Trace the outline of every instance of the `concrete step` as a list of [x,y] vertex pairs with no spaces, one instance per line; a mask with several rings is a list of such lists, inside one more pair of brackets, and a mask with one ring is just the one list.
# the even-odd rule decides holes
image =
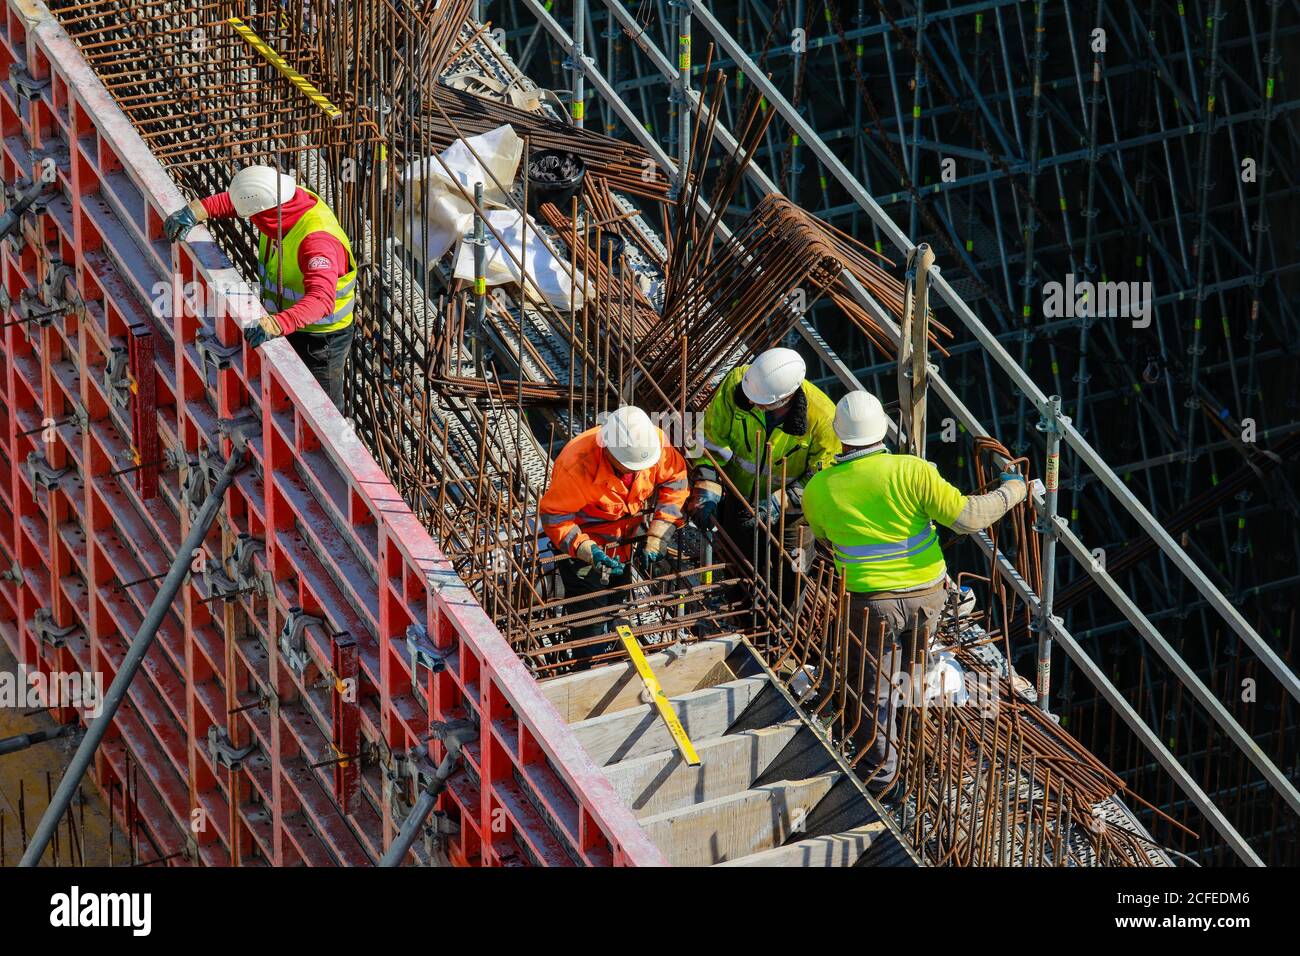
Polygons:
[[744,857],[779,846],[805,825],[812,808],[828,793],[838,775],[827,774],[801,781],[784,781],[703,802],[642,819],[642,826],[663,852],[670,864],[677,866],[706,866]]
[[726,860],[718,866],[775,867],[850,867],[856,865],[870,847],[877,836],[887,832],[884,822],[876,822],[848,831],[811,838],[762,851],[736,859]]
[[662,813],[749,789],[782,750],[803,726],[798,720],[695,743],[700,766],[690,767],[675,749],[661,751],[606,766],[604,771],[622,800],[640,817]]
[[[626,661],[548,680],[540,685],[544,694],[556,707],[566,722],[572,723],[646,703],[644,687],[634,665]],[[702,641],[692,645],[678,645],[661,652],[647,654],[647,660],[666,694],[671,697],[734,679],[723,663],[726,658],[740,643],[740,638],[732,636]]]
[[[673,739],[654,705],[646,704],[578,721],[571,725],[576,737],[599,767],[659,751],[675,748]],[[698,747],[701,742],[721,736],[769,681],[765,675],[731,681],[708,688],[670,697],[670,702],[690,739]]]

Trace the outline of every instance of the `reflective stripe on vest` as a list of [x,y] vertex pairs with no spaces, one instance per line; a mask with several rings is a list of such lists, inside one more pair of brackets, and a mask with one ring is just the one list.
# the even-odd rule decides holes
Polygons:
[[356,263],[348,237],[329,208],[319,196],[307,190],[317,203],[304,214],[282,240],[278,256],[274,244],[264,233],[259,240],[259,278],[263,306],[270,313],[282,311],[303,298],[306,292],[297,256],[302,242],[311,233],[324,232],[336,238],[343,246],[347,255],[350,271],[337,279],[334,311],[325,319],[305,327],[301,331],[319,334],[333,332],[347,327],[353,321],[352,316],[355,307]]
[[844,564],[860,564],[885,561],[901,558],[911,557],[921,553],[933,543],[937,543],[937,533],[931,523],[926,530],[906,540],[866,545],[835,545],[835,557]]

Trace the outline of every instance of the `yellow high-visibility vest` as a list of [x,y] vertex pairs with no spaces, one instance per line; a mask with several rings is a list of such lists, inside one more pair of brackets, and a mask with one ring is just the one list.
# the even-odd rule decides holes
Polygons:
[[842,460],[812,476],[803,495],[804,516],[817,537],[832,543],[836,567],[850,592],[867,593],[916,587],[940,579],[947,569],[933,521],[950,527],[965,506],[966,496],[941,477],[933,464],[915,456],[891,454],[883,450]]
[[326,232],[339,240],[347,254],[350,270],[337,280],[334,312],[323,320],[303,328],[306,332],[321,334],[337,331],[350,325],[355,304],[356,261],[347,235],[326,203],[315,194],[305,189],[316,201],[315,205],[303,215],[281,241],[279,250],[267,235],[261,235],[259,242],[259,277],[263,306],[271,314],[284,310],[300,300],[305,294],[304,277],[299,265],[298,251],[302,241],[313,232]]

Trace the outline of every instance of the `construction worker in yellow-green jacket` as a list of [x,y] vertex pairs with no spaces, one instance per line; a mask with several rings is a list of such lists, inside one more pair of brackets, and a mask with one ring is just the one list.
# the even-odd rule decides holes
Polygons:
[[[868,645],[866,667],[860,671],[855,648],[850,654],[848,674],[865,673],[863,688],[868,700],[875,686],[876,722],[864,715],[864,737],[871,741],[863,766],[871,776],[867,787],[879,793],[889,788],[896,774],[896,708],[891,706],[892,689],[905,663],[910,669],[906,689],[922,686],[929,663],[929,647],[916,647],[917,633],[935,634],[947,598],[948,576],[934,521],[964,535],[988,527],[1025,499],[1027,490],[1023,476],[1014,470],[1003,473],[1000,487],[986,494],[966,496],[942,477],[933,464],[913,455],[891,454],[884,446],[889,424],[879,399],[863,390],[847,394],[836,406],[834,428],[844,447],[843,454],[809,481],[803,499],[805,516],[815,537],[829,543],[849,597],[850,625]],[[884,647],[875,646],[876,621],[885,623]],[[870,623],[867,635],[861,632],[864,615]],[[880,651],[879,669],[871,660]]]
[[[692,492],[686,510],[697,526],[705,530],[716,510],[720,525],[751,561],[756,537],[765,555],[769,535],[759,534],[755,524],[765,525],[775,537],[784,520],[783,546],[787,561],[773,554],[771,567],[781,566],[783,598],[794,600],[794,570],[808,571],[813,557],[813,541],[803,517],[802,498],[806,484],[820,469],[830,464],[842,446],[833,429],[834,407],[827,395],[805,378],[806,365],[798,353],[788,348],[774,348],[759,355],[753,364],[735,368],[723,378],[705,412],[699,444],[687,452],[692,476]],[[718,469],[722,470],[745,502],[724,493]],[[759,573],[769,567],[761,554]]]

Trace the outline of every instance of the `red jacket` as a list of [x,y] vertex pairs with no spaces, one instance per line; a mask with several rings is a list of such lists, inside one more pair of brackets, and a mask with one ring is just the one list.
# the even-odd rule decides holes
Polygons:
[[631,559],[631,542],[646,521],[647,505],[654,499],[653,518],[678,526],[685,522],[682,507],[689,494],[686,461],[659,430],[662,454],[655,466],[636,472],[629,487],[618,473],[597,440],[599,427],[584,432],[567,444],[555,461],[551,483],[538,505],[543,529],[558,550],[574,556],[585,540],[591,540],[599,547],[617,543],[618,558],[625,562]]
[[[299,265],[304,277],[304,297],[290,307],[276,314],[276,320],[285,335],[321,321],[334,314],[337,280],[349,270],[348,256],[342,244],[333,236],[324,232],[314,232],[305,237],[299,248]],[[316,201],[300,186],[292,198],[278,207],[253,215],[249,220],[273,241],[278,235],[286,235]],[[233,218],[237,215],[227,191],[200,200],[210,219]]]

